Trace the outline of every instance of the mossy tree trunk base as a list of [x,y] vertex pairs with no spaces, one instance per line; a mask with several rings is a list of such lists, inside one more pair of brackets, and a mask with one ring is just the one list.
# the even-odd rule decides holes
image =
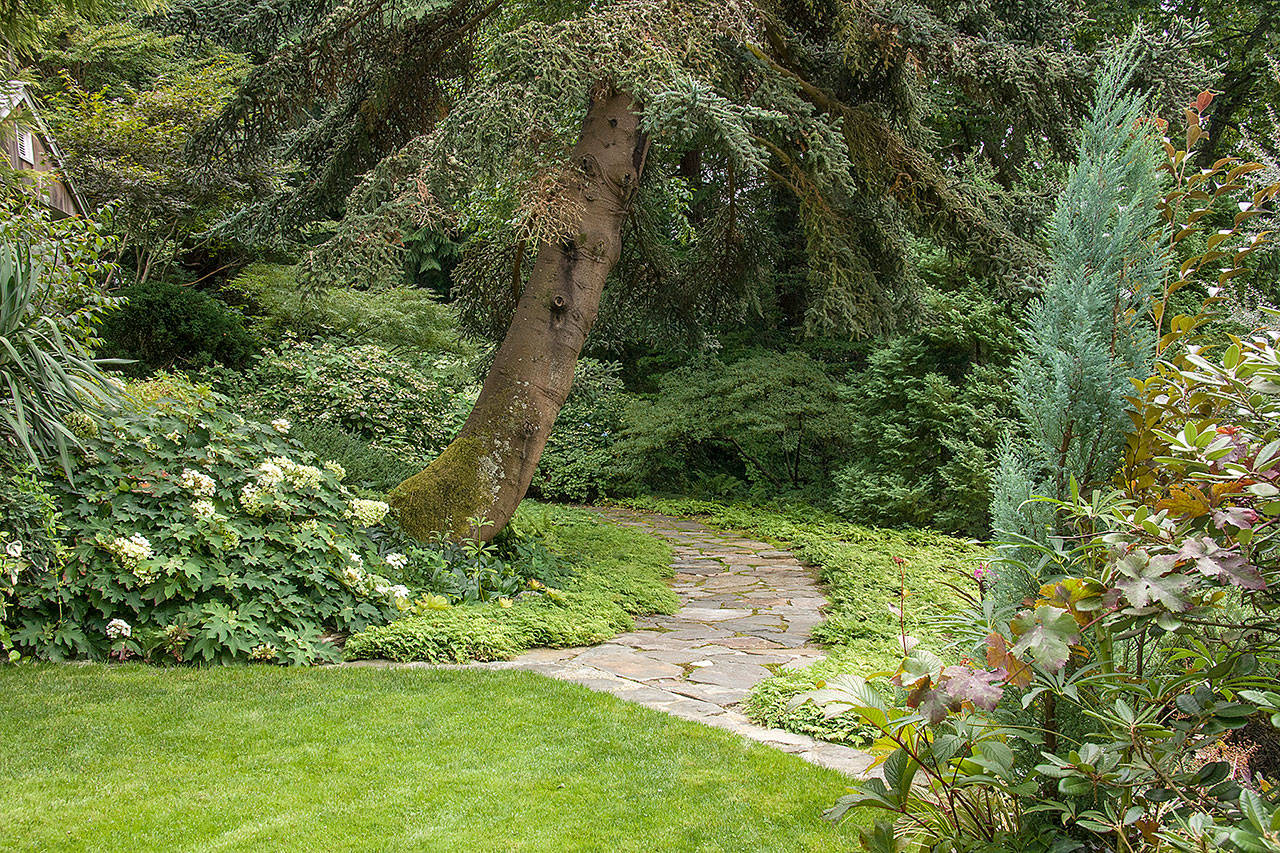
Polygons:
[[426,469],[397,486],[389,498],[407,533],[421,539],[439,533],[457,536],[475,533],[488,540],[505,526],[524,497],[557,416],[571,389],[576,361],[595,320],[606,279],[620,256],[622,227],[643,168],[647,146],[634,100],[626,93],[605,89],[594,93],[572,158],[585,177],[569,190],[584,213],[575,237],[540,247],[529,280],[473,410],[456,439]]

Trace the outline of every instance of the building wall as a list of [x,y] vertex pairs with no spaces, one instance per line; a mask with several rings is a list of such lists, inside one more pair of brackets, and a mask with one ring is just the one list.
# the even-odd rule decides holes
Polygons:
[[[78,212],[74,198],[64,182],[46,177],[43,182],[42,194],[45,202],[56,211],[64,215],[74,215]],[[43,138],[32,129],[32,148],[35,162],[34,171],[41,172],[49,172],[56,170],[56,163]],[[17,133],[11,125],[0,142],[10,164],[16,169],[31,169],[32,167],[19,159]],[[19,107],[11,114],[15,117],[20,116],[23,110]]]

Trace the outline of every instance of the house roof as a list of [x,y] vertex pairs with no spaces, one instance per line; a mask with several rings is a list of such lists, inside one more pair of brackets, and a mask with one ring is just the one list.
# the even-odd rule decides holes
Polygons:
[[[62,168],[64,160],[55,140],[41,117],[39,109],[26,84],[18,80],[9,80],[0,84],[0,122],[8,119],[11,114],[21,106],[29,117],[29,121],[41,138],[47,150],[52,156],[58,167]],[[88,213],[89,207],[68,175],[63,170],[62,181],[75,201],[82,216]]]

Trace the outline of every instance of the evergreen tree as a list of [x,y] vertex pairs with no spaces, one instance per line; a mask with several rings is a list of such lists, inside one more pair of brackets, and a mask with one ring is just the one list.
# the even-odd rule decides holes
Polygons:
[[1159,243],[1156,207],[1161,185],[1157,174],[1158,138],[1146,119],[1147,97],[1128,88],[1133,72],[1132,50],[1126,47],[1107,63],[1099,75],[1094,104],[1084,125],[1077,159],[1051,221],[1049,231],[1050,278],[1041,297],[1030,307],[1023,332],[1026,347],[1017,359],[1014,392],[1022,427],[1003,449],[995,485],[992,512],[995,529],[1043,541],[1052,528],[1052,514],[1045,504],[1025,503],[1033,495],[1066,499],[1073,479],[1083,488],[1100,485],[1111,477],[1119,460],[1127,423],[1125,398],[1132,393],[1131,379],[1145,376],[1154,349],[1154,331],[1144,319],[1144,306],[1158,286],[1166,262]]
[[[950,8],[867,8],[840,0],[804,2],[429,0],[356,0],[350,3],[296,0],[253,33],[254,51],[264,50],[265,33],[277,33],[276,51],[254,71],[198,150],[207,157],[229,148],[243,157],[267,147],[282,162],[297,164],[275,192],[228,221],[226,229],[265,239],[301,242],[316,219],[342,219],[342,226],[323,247],[307,246],[303,266],[312,285],[375,286],[401,268],[406,235],[428,226],[470,237],[454,275],[466,316],[502,342],[475,411],[454,446],[392,496],[410,531],[461,530],[483,515],[485,536],[501,528],[524,493],[589,331],[652,335],[706,328],[772,302],[783,258],[803,266],[802,296],[784,309],[813,333],[878,334],[909,313],[915,283],[904,248],[914,232],[964,247],[994,275],[1036,285],[1043,277],[1043,254],[982,186],[957,179],[934,150],[936,137],[925,124],[931,88],[976,91],[1015,65],[1030,95],[1009,109],[1030,115],[1052,102],[1050,123],[1068,115],[1084,58],[1062,44],[1072,21],[1052,0],[994,8],[970,21]],[[223,10],[238,0],[188,0]]]

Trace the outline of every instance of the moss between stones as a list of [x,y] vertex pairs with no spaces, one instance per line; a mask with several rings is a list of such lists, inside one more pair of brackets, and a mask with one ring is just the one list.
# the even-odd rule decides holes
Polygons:
[[480,436],[458,436],[427,468],[399,484],[388,496],[388,501],[397,514],[405,532],[418,539],[426,539],[439,532],[459,536],[469,533],[469,520],[492,505],[494,488],[487,476],[487,467],[483,466],[485,442]]

